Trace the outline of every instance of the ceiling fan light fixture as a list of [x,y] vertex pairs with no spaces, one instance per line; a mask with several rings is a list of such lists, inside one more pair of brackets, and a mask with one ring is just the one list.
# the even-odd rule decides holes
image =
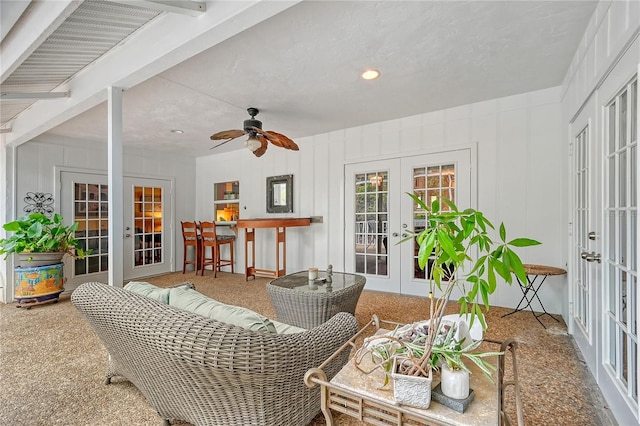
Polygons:
[[362,73],[361,77],[366,80],[372,80],[377,78],[380,76],[380,72],[378,70],[372,69],[367,69]]
[[262,144],[257,138],[255,132],[251,132],[253,133],[250,133],[249,138],[245,141],[245,145],[250,151],[254,152],[262,146]]

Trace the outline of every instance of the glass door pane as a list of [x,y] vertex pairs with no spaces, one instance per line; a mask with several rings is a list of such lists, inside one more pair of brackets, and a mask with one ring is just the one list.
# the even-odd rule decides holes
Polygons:
[[605,269],[609,278],[605,283],[607,296],[605,313],[607,326],[604,331],[608,336],[604,339],[602,351],[605,355],[604,363],[610,367],[612,374],[611,379],[617,382],[618,388],[624,389],[627,397],[638,407],[638,378],[637,347],[638,343],[637,324],[637,292],[636,288],[638,280],[637,255],[637,130],[637,80],[624,87],[607,107],[606,131],[608,150],[607,161],[608,169],[606,186],[609,192],[606,208],[606,226],[609,231],[609,242],[605,259]]
[[134,186],[134,247],[133,251],[134,261],[134,266],[142,266],[163,262],[163,206],[162,202],[163,190],[159,187]]
[[[425,167],[419,167],[413,168],[413,193],[429,206],[433,201],[445,198],[455,202],[455,189],[456,171],[455,164],[442,164]],[[418,253],[419,247],[418,243],[414,241],[413,279],[427,279],[430,275],[433,260],[429,260],[426,268],[423,270],[419,267],[418,260]],[[427,212],[420,208],[419,204],[413,202],[413,231],[419,232],[425,229],[428,217]],[[449,211],[448,205],[441,203],[441,211]]]
[[81,248],[92,252],[83,259],[74,259],[74,277],[107,271],[109,250],[108,243],[108,186],[104,184],[76,183],[75,182],[73,191],[74,221],[79,225],[75,234]]
[[[575,151],[575,173],[574,180],[576,187],[574,220],[576,233],[575,238],[576,245],[574,253],[577,259],[581,259],[581,254],[589,251],[589,227],[591,222],[589,215],[590,208],[589,189],[590,176],[589,169],[589,153],[588,149],[589,137],[589,128],[585,127],[576,137],[574,141]],[[589,317],[591,310],[589,273],[591,265],[583,260],[576,263],[574,302],[575,310],[575,319],[581,326],[585,334],[589,335],[592,331],[590,326],[591,322]]]
[[386,171],[367,172],[355,174],[355,215],[353,219],[355,223],[355,243],[353,248],[355,255],[355,272],[371,275],[388,276],[388,254],[387,250],[388,236],[388,175]]

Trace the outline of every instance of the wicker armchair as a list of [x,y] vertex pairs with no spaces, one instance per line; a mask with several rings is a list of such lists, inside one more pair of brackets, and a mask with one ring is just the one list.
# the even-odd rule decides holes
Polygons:
[[[352,315],[345,313],[338,314],[322,325],[302,333],[278,335],[254,332],[189,313],[121,289],[98,283],[84,283],[72,293],[72,302],[84,315],[104,344],[111,357],[111,374],[117,374],[131,381],[143,394],[166,424],[171,420],[182,420],[197,425],[307,425],[320,410],[320,388],[307,388],[303,377],[307,370],[320,364],[357,332],[357,322]],[[332,378],[347,361],[348,350],[346,355],[334,361],[327,372]]]

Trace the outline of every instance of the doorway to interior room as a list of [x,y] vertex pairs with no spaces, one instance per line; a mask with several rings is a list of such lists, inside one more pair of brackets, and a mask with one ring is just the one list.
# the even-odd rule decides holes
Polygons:
[[[173,249],[171,209],[171,180],[124,177],[123,181],[125,198],[124,207],[124,245],[123,249],[124,263],[123,277],[128,280],[141,277],[170,272],[173,259]],[[92,250],[85,259],[67,259],[67,281],[65,287],[67,291],[75,289],[79,284],[89,281],[107,282],[108,276],[108,257],[110,253],[108,242],[109,231],[108,222],[108,193],[107,176],[103,174],[84,173],[61,171],[61,213],[68,221],[70,217],[79,225],[75,235],[83,248]]]
[[427,284],[424,272],[417,265],[416,243],[408,242],[397,244],[403,239],[411,235],[409,231],[419,231],[424,228],[426,221],[426,212],[419,209],[406,193],[414,193],[427,202],[439,197],[451,199],[461,208],[471,207],[471,169],[472,153],[471,147],[452,151],[346,165],[345,170],[345,267],[347,271],[365,275],[367,279],[366,289],[412,295],[427,296]]

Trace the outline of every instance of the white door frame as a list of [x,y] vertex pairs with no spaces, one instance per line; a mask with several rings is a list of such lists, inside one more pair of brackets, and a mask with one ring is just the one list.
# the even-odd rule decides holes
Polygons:
[[[473,207],[472,200],[472,181],[472,170],[475,169],[472,164],[472,154],[469,148],[401,158],[402,181],[401,218],[403,228],[415,229],[413,213],[413,200],[405,193],[414,193],[413,176],[414,168],[428,167],[453,163],[455,168],[455,197],[454,201],[461,210]],[[413,259],[415,254],[413,243],[405,242],[401,248],[402,267],[401,278],[401,294],[428,297],[428,279],[415,278],[415,264],[406,260]],[[457,289],[453,289],[452,298],[458,298]]]
[[[392,226],[392,220],[400,220],[400,158],[393,159],[381,160],[350,164],[344,165],[345,199],[345,246],[344,250],[345,256],[344,263],[346,272],[356,272],[356,254],[354,248],[356,244],[355,235],[355,207],[354,202],[356,194],[355,189],[355,176],[362,173],[387,172],[387,214],[386,275],[366,275],[367,281],[365,286],[366,290],[400,293],[400,247],[396,244],[400,239],[397,235],[401,232]],[[378,243],[374,246],[379,248]]]
[[[122,179],[147,179],[165,181],[170,182],[171,199],[168,207],[166,211],[168,219],[164,223],[167,228],[165,235],[165,247],[169,254],[166,261],[169,266],[169,272],[175,271],[176,230],[174,225],[175,209],[175,178],[171,177],[136,174],[125,174]],[[63,166],[55,166],[53,170],[55,186],[55,207],[56,211],[61,211],[61,207],[62,197],[61,176],[63,172],[83,174],[90,174],[104,176],[106,180],[108,174],[106,170],[97,169],[79,168]],[[116,255],[123,258],[124,254],[124,250],[120,253],[116,253],[110,252],[110,255]]]
[[[401,183],[409,176],[404,172],[405,165],[410,165],[414,158],[426,159],[430,156],[446,158],[447,154],[454,157],[461,154],[457,151],[468,151],[469,163],[469,169],[459,171],[465,175],[461,182],[466,182],[469,188],[468,201],[464,203],[464,207],[477,208],[477,193],[478,189],[477,174],[477,143],[440,147],[431,151],[423,151],[391,158],[373,158],[369,161],[349,163],[345,163],[344,167],[345,205],[345,227],[344,256],[345,272],[355,272],[353,257],[354,238],[349,218],[354,209],[348,205],[353,203],[354,195],[353,174],[361,172],[371,172],[375,170],[387,170],[389,174],[389,222],[388,229],[389,237],[387,246],[389,251],[388,267],[389,275],[383,280],[379,280],[375,277],[367,277],[367,290],[390,291],[405,294],[417,294],[423,297],[422,287],[417,287],[409,283],[410,279],[404,279],[410,268],[402,266],[402,260],[405,256],[402,252],[402,247],[396,244],[402,239],[401,223],[413,223],[409,220],[411,215],[402,211],[411,212],[411,199],[405,194],[407,186]],[[393,280],[393,284],[384,281]],[[396,224],[392,224],[391,220],[395,220]]]
[[[601,337],[596,345],[597,351],[597,365],[595,377],[602,393],[617,421],[621,424],[639,424],[640,412],[638,404],[631,400],[618,385],[615,373],[605,362],[608,358],[607,346],[609,341],[609,334],[606,326],[607,322],[605,316],[607,299],[606,294],[609,280],[606,273],[605,262],[609,255],[608,250],[608,231],[605,226],[605,205],[602,205],[600,228],[604,237],[601,245],[602,251],[595,253],[600,253],[603,260],[601,264],[596,265],[602,278],[602,285],[597,295],[599,307],[595,308],[593,314],[598,315],[596,320],[600,328],[598,332]],[[640,44],[640,39],[636,38],[634,43],[597,88],[596,93],[596,113],[598,132],[593,136],[601,139],[601,150],[595,154],[601,163],[602,171],[602,176],[598,185],[604,201],[608,199],[609,193],[606,183],[606,175],[608,170],[606,164],[606,143],[607,139],[605,121],[606,106],[632,78],[640,72],[639,60]],[[640,312],[636,313],[636,322],[640,324]],[[636,357],[636,370],[640,365],[640,357]],[[640,262],[640,255],[636,252],[636,262]]]
[[[570,151],[568,171],[571,170],[570,183],[570,206],[569,211],[572,230],[569,243],[568,268],[569,298],[568,331],[574,338],[591,373],[596,376],[600,358],[597,348],[601,337],[601,331],[599,321],[602,311],[601,304],[595,302],[602,300],[602,294],[597,293],[602,291],[602,269],[598,263],[588,263],[577,254],[578,239],[582,231],[595,233],[595,240],[589,240],[586,250],[596,253],[602,253],[602,223],[603,193],[601,189],[602,175],[602,139],[598,136],[600,132],[597,116],[597,96],[592,96],[583,107],[581,111],[568,126]],[[585,230],[581,230],[576,216],[578,192],[576,178],[576,163],[579,155],[585,155],[588,172],[588,182],[583,194],[588,200],[588,223]],[[577,283],[578,271],[581,267],[586,269],[585,275],[587,279],[587,309],[588,323],[585,328],[576,317],[578,307],[575,302],[579,292]],[[575,143],[575,138],[587,128],[586,152],[582,153]]]

